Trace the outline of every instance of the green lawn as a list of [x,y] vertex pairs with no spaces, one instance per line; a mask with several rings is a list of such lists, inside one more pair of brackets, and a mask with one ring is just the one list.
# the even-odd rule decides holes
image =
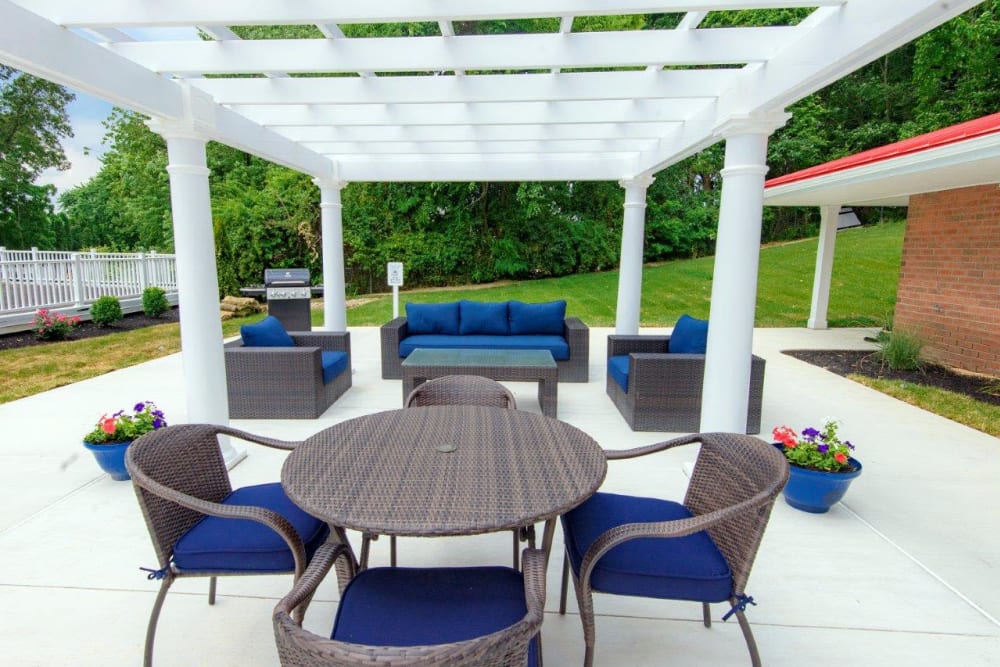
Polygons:
[[[838,234],[828,316],[830,326],[880,326],[888,320],[894,308],[902,248],[903,222],[842,231]],[[441,302],[459,299],[496,300],[516,299],[529,302],[564,299],[568,302],[567,311],[592,326],[614,326],[618,275],[617,271],[521,282],[477,289],[465,288],[401,291],[400,310],[408,302]],[[762,327],[805,327],[809,312],[818,239],[811,239],[761,248],[755,325]],[[686,313],[703,318],[708,318],[714,256],[647,266],[644,270],[641,318],[642,326],[671,326],[680,314]],[[392,316],[392,295],[382,295],[372,302],[348,310],[348,322],[350,326],[381,325]]]

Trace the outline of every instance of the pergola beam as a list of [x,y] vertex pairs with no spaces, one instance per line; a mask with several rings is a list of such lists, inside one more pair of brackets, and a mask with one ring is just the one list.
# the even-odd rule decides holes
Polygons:
[[77,0],[18,0],[37,13],[65,26],[162,26],[295,24],[466,21],[498,19],[640,14],[671,12],[837,6],[847,0],[611,0],[583,2],[576,0],[428,0],[376,0],[332,3],[327,0],[259,0],[249,3],[244,0],[178,0],[136,3],[123,0],[104,0],[88,3]]
[[518,140],[500,141],[471,141],[425,142],[407,141],[374,143],[362,142],[304,142],[303,146],[322,154],[335,157],[350,155],[411,155],[416,152],[423,156],[450,155],[484,155],[521,154],[533,159],[538,159],[549,153],[557,154],[582,153],[635,153],[654,140],[626,139],[540,140]]
[[217,78],[192,80],[191,84],[208,93],[220,104],[276,104],[406,104],[602,100],[715,98],[721,90],[734,83],[739,69],[718,69],[714,70],[677,70],[543,74],[521,74],[512,79],[510,75],[444,76],[401,76],[372,79],[299,77],[272,81],[242,78]]
[[754,28],[721,28],[703,31],[661,30],[558,34],[523,34],[484,36],[249,40],[217,42],[137,42],[109,44],[108,49],[153,71],[189,75],[216,74],[245,74],[273,71],[298,73],[375,71],[392,72],[472,70],[521,70],[565,68],[645,67],[650,64],[680,66],[743,64],[771,59],[797,35],[794,27],[762,27]]
[[548,154],[539,159],[514,156],[492,156],[488,161],[474,156],[417,158],[411,155],[392,155],[362,158],[348,157],[337,160],[340,179],[351,182],[413,182],[540,181],[590,181],[613,180],[618,174],[631,172],[632,158],[627,155]]
[[608,140],[623,139],[659,139],[677,127],[677,123],[590,123],[569,125],[455,125],[371,126],[281,127],[274,130],[293,141],[314,142],[364,142],[368,143],[399,142],[496,141],[511,140],[549,140],[600,139]]

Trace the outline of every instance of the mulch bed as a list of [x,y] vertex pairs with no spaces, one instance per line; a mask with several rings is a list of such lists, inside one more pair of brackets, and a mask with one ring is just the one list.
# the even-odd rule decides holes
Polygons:
[[1000,405],[1000,396],[984,393],[983,389],[991,385],[991,379],[954,371],[943,366],[929,365],[921,370],[908,371],[894,370],[882,364],[877,355],[869,351],[839,351],[787,350],[783,353],[811,364],[822,367],[841,376],[856,374],[876,378],[904,381],[916,384],[932,386],[965,395],[976,400],[995,405]]
[[[141,312],[125,315],[123,319],[109,327],[102,327],[90,321],[84,321],[74,328],[66,340],[77,340],[137,329],[156,325],[179,322],[179,314],[176,307],[165,312],[158,318],[150,318]],[[0,350],[12,349],[40,345],[57,345],[60,341],[39,341],[32,330],[28,330],[10,334],[0,335]]]

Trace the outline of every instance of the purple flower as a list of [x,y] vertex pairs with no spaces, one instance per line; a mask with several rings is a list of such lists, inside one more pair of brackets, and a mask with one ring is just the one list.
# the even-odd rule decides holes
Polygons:
[[166,422],[161,418],[158,417],[153,420],[152,424],[154,429],[158,429],[162,427],[166,426]]
[[812,442],[820,433],[816,428],[808,427],[802,430],[802,439]]
[[133,407],[134,412],[139,412],[143,411],[145,407],[145,403],[140,402],[140,403],[135,404],[134,409]]
[[827,444],[819,444],[817,447],[817,451],[822,454],[828,453],[827,452],[830,446]]
[[160,419],[164,418],[164,413],[160,410],[153,410],[152,413],[155,417],[162,418]]
[[850,450],[854,450],[855,448],[855,446],[849,441],[845,441],[844,443]]
[[118,417],[123,415],[125,411],[124,410],[120,410],[111,415],[114,417]]

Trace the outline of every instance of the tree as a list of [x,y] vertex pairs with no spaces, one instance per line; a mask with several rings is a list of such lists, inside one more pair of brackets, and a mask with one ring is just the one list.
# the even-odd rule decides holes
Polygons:
[[69,167],[60,142],[60,138],[73,136],[65,106],[76,97],[62,86],[32,76],[0,64],[0,245],[26,248],[33,245],[48,248],[55,241],[49,218],[53,212],[50,198],[55,190],[50,186],[35,185],[34,180],[47,168],[65,169]]

